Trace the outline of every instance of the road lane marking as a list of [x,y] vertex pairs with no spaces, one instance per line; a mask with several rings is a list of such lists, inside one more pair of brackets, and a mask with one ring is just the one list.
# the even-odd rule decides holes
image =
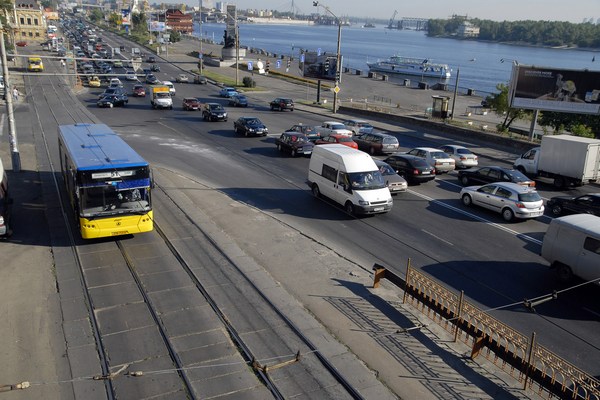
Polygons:
[[471,213],[445,203],[414,191],[412,189],[407,191],[421,198],[456,212],[467,216],[478,221],[486,223],[486,224],[514,235],[517,237],[536,244],[541,246],[542,242],[530,236],[523,234],[497,223],[488,220]]
[[453,243],[450,242],[428,231],[423,229],[421,229],[421,231],[443,242],[451,246],[454,246]]

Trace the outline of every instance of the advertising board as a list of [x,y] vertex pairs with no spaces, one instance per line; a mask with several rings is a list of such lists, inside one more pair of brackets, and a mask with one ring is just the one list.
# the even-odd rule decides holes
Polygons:
[[319,52],[305,52],[300,55],[300,67],[303,73],[303,76],[307,78],[336,81],[336,69],[337,55],[335,54],[322,53],[318,51]]
[[510,89],[510,99],[511,107],[517,108],[559,112],[590,114],[600,114],[600,71],[578,70],[572,70],[532,66],[514,65],[512,73]]

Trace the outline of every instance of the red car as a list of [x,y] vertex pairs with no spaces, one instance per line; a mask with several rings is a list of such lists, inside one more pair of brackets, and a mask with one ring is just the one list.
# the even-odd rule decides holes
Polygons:
[[27,42],[25,41],[18,41],[17,43],[16,41],[16,46],[21,47],[25,47],[27,46]]
[[355,149],[358,149],[358,144],[352,140],[352,138],[344,135],[334,134],[330,134],[332,135],[325,136],[319,139],[314,142],[316,145],[337,143],[348,146]]
[[197,98],[194,98],[190,97],[188,98],[184,98],[182,102],[182,106],[184,110],[191,111],[195,111],[199,110],[200,106],[200,104]]
[[144,86],[139,84],[135,84],[133,88],[133,95],[136,97],[145,97],[146,95],[146,91]]

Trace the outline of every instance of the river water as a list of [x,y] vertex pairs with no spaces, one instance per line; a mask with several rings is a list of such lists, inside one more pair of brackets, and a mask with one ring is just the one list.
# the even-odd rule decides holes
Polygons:
[[[452,70],[452,78],[446,83],[454,89],[456,76],[459,70],[459,89],[469,88],[482,95],[494,93],[497,83],[509,83],[513,60],[523,65],[583,70],[581,69],[600,70],[600,50],[588,51],[569,49],[556,49],[509,45],[468,40],[461,40],[445,38],[429,38],[423,31],[403,30],[387,30],[381,26],[374,28],[363,28],[359,26],[342,27],[341,40],[341,49],[344,67],[369,71],[366,63],[384,59],[395,54],[410,57],[428,59],[432,62],[448,64]],[[258,24],[239,24],[240,45],[263,49],[269,52],[293,57],[298,60],[300,49],[336,53],[338,31],[336,26],[325,26]],[[202,26],[202,36],[217,43],[222,42],[225,24],[204,24]],[[199,37],[199,25],[194,26],[194,34]],[[419,81],[421,77],[411,77],[414,82]]]

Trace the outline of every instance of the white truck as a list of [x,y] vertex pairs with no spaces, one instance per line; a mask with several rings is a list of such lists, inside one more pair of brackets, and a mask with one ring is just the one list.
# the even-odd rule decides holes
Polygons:
[[166,108],[171,109],[173,108],[173,103],[169,88],[168,86],[162,85],[153,85],[152,88],[152,93],[151,104],[153,109],[161,108],[162,109]]
[[528,151],[520,156],[514,163],[514,168],[531,177],[552,179],[554,184],[558,188],[563,188],[571,185],[580,186],[590,182],[594,182],[600,179],[600,140],[567,135],[545,135],[542,139],[541,145]]

